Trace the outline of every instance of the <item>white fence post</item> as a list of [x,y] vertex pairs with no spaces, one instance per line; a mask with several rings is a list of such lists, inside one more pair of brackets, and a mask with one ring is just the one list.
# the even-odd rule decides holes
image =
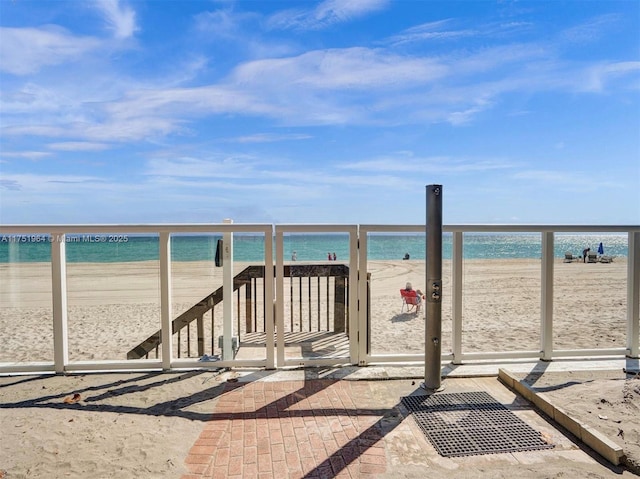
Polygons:
[[164,370],[170,370],[173,357],[172,328],[172,307],[171,266],[171,241],[169,232],[161,232],[159,239],[160,281],[161,305],[161,338],[162,366]]
[[545,361],[551,361],[553,354],[553,314],[554,248],[554,233],[546,231],[542,233],[541,295],[541,359]]
[[638,358],[640,355],[640,233],[636,232],[628,232],[628,252],[627,275],[627,340],[628,356],[632,358]]
[[264,277],[265,301],[264,309],[266,325],[265,331],[266,335],[266,369],[275,369],[275,356],[274,351],[275,347],[274,336],[275,328],[274,323],[275,319],[274,314],[275,305],[274,300],[274,276],[273,247],[273,229],[271,228],[265,235],[265,273]]
[[56,373],[63,373],[69,361],[68,355],[67,300],[66,254],[66,235],[51,233],[52,300],[53,314],[54,365]]
[[284,236],[283,231],[276,226],[276,295],[275,312],[276,334],[277,334],[276,341],[277,354],[276,363],[277,367],[281,367],[285,364],[284,343],[284,255]]
[[[233,316],[234,312],[233,295],[233,278],[234,274],[233,257],[233,232],[225,232],[223,236],[223,352],[222,360],[226,361],[230,361],[234,359],[233,342]],[[231,219],[225,219],[222,223],[229,224],[234,223]]]
[[[349,275],[348,292],[349,296],[348,300],[349,304],[348,313],[348,329],[350,360],[351,364],[359,364],[360,356],[359,339],[366,337],[359,328],[359,311],[367,308],[366,293],[363,298],[359,296],[359,285],[362,281],[366,286],[366,273],[359,271],[358,262],[358,231],[357,226],[349,230]],[[359,334],[354,334],[355,330]]]
[[462,364],[462,312],[463,298],[462,294],[463,288],[463,233],[459,231],[453,232],[452,247],[452,340],[453,364]]
[[371,294],[367,287],[368,272],[367,261],[367,250],[368,234],[366,229],[359,227],[357,235],[356,244],[358,259],[357,267],[359,276],[358,279],[358,299],[359,303],[357,332],[358,330],[358,365],[365,366],[368,362],[367,358],[371,351],[369,347],[371,339],[370,336],[370,329],[371,311],[369,311],[369,302],[368,294]]

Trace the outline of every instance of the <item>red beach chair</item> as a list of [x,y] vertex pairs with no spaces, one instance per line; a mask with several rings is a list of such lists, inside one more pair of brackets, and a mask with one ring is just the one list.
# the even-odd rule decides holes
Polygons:
[[420,301],[417,294],[416,290],[410,290],[400,289],[400,292],[402,300],[402,304],[401,313],[405,310],[405,306],[407,312],[411,312],[415,307],[415,312],[419,312],[420,306]]

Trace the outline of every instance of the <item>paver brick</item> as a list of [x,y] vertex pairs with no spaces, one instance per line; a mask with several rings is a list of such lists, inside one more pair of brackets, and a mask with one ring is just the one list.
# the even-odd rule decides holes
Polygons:
[[259,454],[258,457],[258,472],[268,472],[272,471],[272,458],[270,454]]
[[301,463],[297,453],[290,452],[286,452],[288,453],[285,453],[285,461],[288,467],[289,471],[296,471],[301,470]]
[[285,452],[284,445],[282,444],[272,444],[271,449],[271,453],[272,459],[274,462],[279,461],[284,461],[285,459]]
[[196,474],[200,475],[204,473],[207,469],[209,467],[209,463],[193,463],[187,462],[185,459],[185,463],[189,472],[192,474]]
[[302,443],[298,443],[298,448],[299,454],[301,458],[306,458],[313,457],[313,452],[311,446],[309,442],[300,442]]
[[217,466],[227,466],[229,462],[230,456],[230,452],[229,448],[221,448],[216,451],[214,464]]
[[212,455],[216,452],[216,448],[215,446],[205,445],[194,445],[191,449],[189,453],[189,454],[198,455]]
[[360,465],[360,469],[361,473],[368,474],[381,474],[385,472],[386,472],[386,465],[361,463]]
[[257,462],[254,462],[249,464],[245,463],[243,466],[243,476],[246,478],[253,478],[258,477],[258,467]]
[[279,429],[277,430],[271,430],[270,433],[270,442],[273,444],[283,444],[284,441],[282,433]]
[[243,456],[234,456],[230,458],[228,468],[228,473],[230,476],[235,475],[242,475],[243,469]]
[[288,477],[289,472],[287,464],[284,460],[280,461],[275,461],[272,463],[273,477],[276,478],[283,478]]
[[244,463],[247,464],[253,463],[257,463],[257,457],[258,455],[256,446],[249,446],[244,448]]
[[244,444],[245,446],[246,441],[242,441],[238,440],[239,441],[231,441],[230,446],[229,444],[230,454],[231,457],[238,456],[242,456],[243,454]]
[[190,464],[208,464],[210,463],[212,458],[211,455],[205,454],[189,454],[185,460],[185,463]]

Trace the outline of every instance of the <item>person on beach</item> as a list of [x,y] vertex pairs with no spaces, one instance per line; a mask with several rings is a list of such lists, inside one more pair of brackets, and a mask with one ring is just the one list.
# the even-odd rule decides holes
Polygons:
[[586,263],[587,256],[590,251],[590,249],[589,247],[583,250],[583,263]]
[[332,260],[332,257],[330,252],[328,252],[327,255],[327,260],[330,261]]
[[337,257],[335,252],[333,252],[332,255],[332,260],[335,261],[337,260]]
[[[420,309],[421,303],[424,298],[425,298],[424,295],[421,290],[417,289],[419,290],[415,290],[417,299],[417,305],[416,303],[417,311],[421,310]],[[412,286],[411,282],[407,282],[405,287],[405,291],[414,291],[412,287]]]
[[297,252],[295,251],[293,251],[291,259],[292,261],[296,261],[297,259]]

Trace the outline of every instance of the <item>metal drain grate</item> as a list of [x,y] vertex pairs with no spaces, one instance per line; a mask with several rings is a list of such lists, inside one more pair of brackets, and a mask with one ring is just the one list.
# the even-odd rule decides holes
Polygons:
[[431,443],[442,456],[449,457],[547,449],[555,447],[543,440],[541,435],[486,392],[467,392],[463,393],[435,394],[428,396],[412,396],[402,397],[402,403],[410,412]]

